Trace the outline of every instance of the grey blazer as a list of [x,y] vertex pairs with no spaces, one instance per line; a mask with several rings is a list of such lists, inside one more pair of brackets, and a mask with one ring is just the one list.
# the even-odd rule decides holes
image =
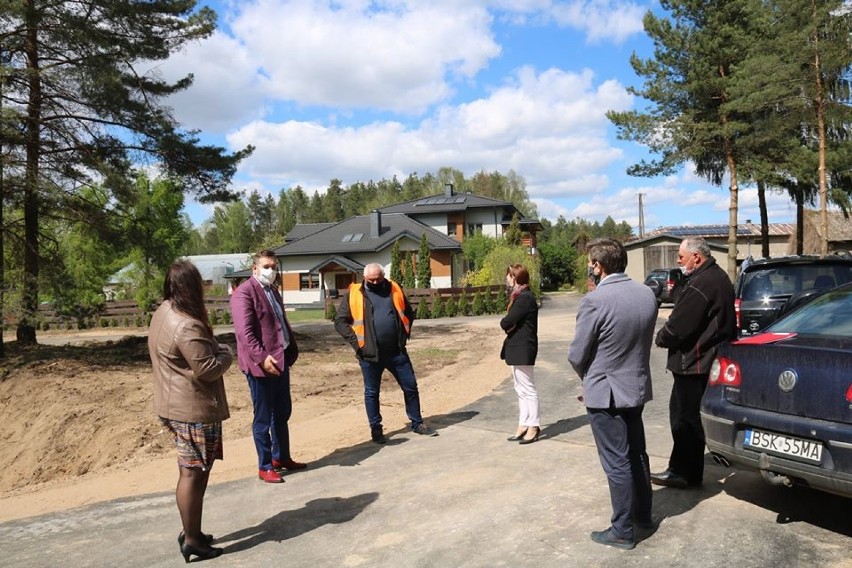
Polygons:
[[653,398],[650,368],[650,353],[658,311],[656,300],[650,287],[632,280],[623,273],[616,273],[605,278],[596,289],[585,296],[581,301],[576,318],[575,336],[569,350],[568,360],[583,382],[583,395],[586,408],[628,408],[643,405]]

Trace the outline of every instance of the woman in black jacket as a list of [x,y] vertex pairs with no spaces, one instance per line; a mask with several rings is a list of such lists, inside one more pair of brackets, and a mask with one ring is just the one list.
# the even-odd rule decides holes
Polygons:
[[522,264],[516,264],[508,267],[506,277],[507,285],[511,290],[510,300],[506,316],[500,322],[501,327],[507,334],[502,347],[501,357],[507,364],[512,366],[512,373],[519,404],[519,425],[514,435],[508,438],[509,441],[518,441],[521,445],[536,442],[540,433],[539,401],[534,382],[534,366],[537,353],[537,326],[538,308],[536,300],[529,288],[529,272]]

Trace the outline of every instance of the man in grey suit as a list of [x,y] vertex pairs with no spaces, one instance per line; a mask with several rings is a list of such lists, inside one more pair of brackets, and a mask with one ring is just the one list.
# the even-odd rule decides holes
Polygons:
[[626,276],[627,255],[622,243],[613,239],[597,239],[588,245],[588,274],[599,281],[596,289],[585,296],[580,304],[576,318],[575,336],[569,351],[568,360],[582,381],[583,396],[601,463],[608,480],[613,511],[609,529],[591,532],[592,541],[624,549],[635,548],[634,526],[644,529],[653,529],[651,513],[652,496],[649,467],[642,416],[644,404],[652,399],[650,354],[657,314],[657,302],[650,288]]

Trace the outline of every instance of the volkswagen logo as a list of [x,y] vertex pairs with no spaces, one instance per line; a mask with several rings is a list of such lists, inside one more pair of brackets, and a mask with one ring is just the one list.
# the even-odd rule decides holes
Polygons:
[[779,375],[778,380],[778,385],[780,389],[784,392],[791,392],[795,386],[798,379],[798,377],[795,371],[791,369],[786,369]]

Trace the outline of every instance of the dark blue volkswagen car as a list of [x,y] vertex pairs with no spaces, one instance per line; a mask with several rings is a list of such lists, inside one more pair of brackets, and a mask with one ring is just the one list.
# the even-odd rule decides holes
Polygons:
[[701,415],[708,448],[718,463],[758,470],[766,481],[775,484],[802,485],[852,498],[852,283],[823,293],[809,303],[778,320],[763,333],[738,340],[722,347],[710,373],[710,380],[702,400]]

